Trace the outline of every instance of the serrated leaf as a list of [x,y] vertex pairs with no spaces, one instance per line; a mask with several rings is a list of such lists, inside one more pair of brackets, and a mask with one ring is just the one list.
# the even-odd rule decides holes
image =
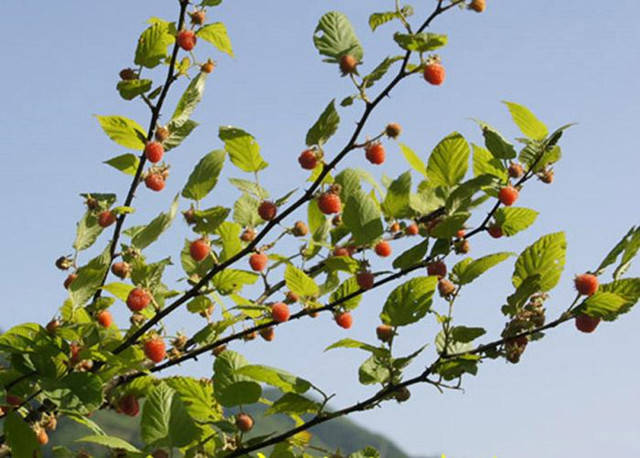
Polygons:
[[410,280],[395,288],[388,297],[381,312],[380,317],[383,322],[392,326],[405,326],[416,322],[423,318],[430,309],[435,288],[438,281],[436,277],[418,277]]
[[103,130],[111,140],[126,148],[137,150],[143,150],[145,146],[146,136],[143,129],[136,121],[120,116],[105,116],[95,115],[98,121]]
[[237,167],[246,172],[256,172],[263,169],[269,165],[264,161],[260,153],[260,147],[253,137],[242,129],[231,127],[219,127],[219,137],[225,144],[225,149],[228,153],[233,164]]
[[251,272],[233,269],[225,269],[218,273],[212,278],[212,282],[217,291],[221,294],[226,295],[237,293],[246,285],[254,284],[259,278],[258,274]]
[[[332,304],[360,290],[360,287],[355,277],[350,277],[342,283],[340,285],[330,296],[330,301]],[[340,307],[345,310],[352,310],[358,307],[362,299],[362,294],[358,294],[343,302],[341,302]]]
[[583,304],[579,308],[580,311],[590,316],[602,318],[608,321],[615,320],[617,317],[628,304],[628,300],[614,293],[605,291],[599,291],[594,294],[585,300]]
[[473,260],[470,258],[463,260],[454,267],[453,271],[457,278],[457,283],[461,285],[470,283],[488,270],[493,267],[514,255],[514,253],[504,252],[489,255]]
[[386,217],[397,218],[404,218],[410,216],[411,210],[409,205],[410,201],[410,195],[412,182],[411,177],[411,173],[407,171],[394,180],[389,187],[382,205],[382,209]]
[[413,150],[403,143],[399,143],[399,146],[404,156],[408,163],[412,168],[423,176],[427,178],[426,166],[424,162],[420,158]]
[[314,32],[313,39],[314,44],[320,54],[329,57],[324,61],[335,63],[344,55],[348,54],[354,57],[357,61],[361,61],[363,56],[363,49],[348,18],[343,13],[332,11],[323,15],[318,24]]
[[190,175],[186,184],[182,191],[182,196],[186,198],[198,201],[203,199],[216,185],[221,171],[223,167],[226,155],[223,150],[215,150],[204,156],[198,163]]
[[169,137],[163,141],[163,145],[166,152],[179,146],[186,138],[199,124],[192,120],[188,119],[180,122],[172,121],[168,124],[169,133]]
[[506,181],[508,175],[508,171],[500,161],[488,150],[475,144],[472,144],[473,152],[473,168],[474,176],[479,176],[487,174],[495,176],[502,181]]
[[243,193],[241,197],[234,203],[234,212],[233,217],[234,221],[243,226],[248,227],[255,227],[263,222],[258,213],[258,209],[260,201],[254,198],[247,193]]
[[370,27],[372,31],[375,31],[377,27],[393,20],[394,19],[399,17],[398,13],[394,11],[388,11],[390,12],[375,13],[371,14],[368,21]]
[[95,293],[100,286],[106,272],[110,264],[109,247],[107,246],[101,255],[94,258],[86,265],[77,270],[77,278],[69,285],[69,295],[74,305],[79,306],[84,305]]
[[194,211],[194,232],[202,234],[213,234],[218,228],[226,219],[230,213],[230,209],[217,206],[204,210],[198,210]]
[[434,149],[429,158],[426,171],[431,186],[435,187],[440,186],[453,186],[461,181],[464,177],[467,171],[470,151],[466,141],[459,133],[454,132],[441,141]]
[[386,361],[382,360],[375,355],[371,355],[359,368],[358,371],[359,381],[361,384],[368,385],[380,383],[382,384],[387,382],[391,375]]
[[426,239],[414,247],[410,248],[404,252],[394,260],[392,265],[396,269],[405,269],[417,263],[422,260],[425,256],[427,252],[428,248],[428,239]]
[[199,72],[191,81],[180,98],[171,118],[171,122],[176,125],[181,125],[188,120],[198,104],[202,99],[205,87],[207,75],[205,72]]
[[470,218],[470,213],[466,212],[458,212],[443,218],[430,232],[433,237],[441,239],[449,239],[455,236],[458,230],[464,227],[465,223]]
[[16,457],[26,457],[39,456],[40,450],[35,434],[31,428],[21,417],[16,411],[10,411],[7,416],[4,422],[4,433],[7,445],[11,447],[12,455]]
[[516,262],[515,269],[512,280],[515,287],[519,287],[523,282],[527,278],[534,275],[540,275],[539,283],[540,291],[549,291],[558,283],[564,267],[566,252],[566,240],[564,232],[559,232],[543,236],[521,253]]
[[129,175],[134,176],[138,168],[139,164],[139,159],[136,155],[128,153],[123,155],[117,156],[106,161],[104,163],[111,166],[124,173]]
[[315,281],[304,272],[291,264],[287,264],[285,271],[284,278],[288,289],[302,297],[314,297],[319,293],[319,289]]
[[[88,436],[85,436],[78,439],[74,442],[89,443],[105,446],[113,450],[123,450],[127,452],[136,453],[142,454],[143,452],[132,445],[128,442],[120,438],[112,436],[102,435],[92,435]],[[76,456],[75,454],[72,456]]]
[[319,145],[320,146],[327,142],[330,137],[336,132],[340,121],[340,118],[335,108],[335,98],[327,106],[318,119],[309,130],[306,136],[306,142],[307,146]]
[[517,154],[513,145],[509,142],[493,127],[481,121],[475,121],[481,126],[486,148],[490,151],[493,156],[498,159],[507,159],[507,160],[515,158]]
[[367,244],[373,242],[382,235],[384,230],[381,219],[380,209],[372,199],[361,191],[357,194],[353,194],[347,201],[343,214],[343,222],[353,236],[353,240],[356,245]]
[[462,343],[468,343],[485,334],[486,334],[485,329],[478,327],[473,327],[457,326],[451,329],[451,336],[454,341]]
[[149,68],[153,68],[160,64],[167,56],[167,48],[175,41],[175,37],[170,32],[169,27],[169,23],[164,21],[158,21],[145,30],[139,38],[135,54],[135,64]]
[[79,251],[81,251],[86,249],[93,245],[104,229],[98,224],[96,215],[91,211],[87,211],[82,218],[77,224],[76,237],[72,247]]
[[271,415],[281,413],[300,415],[307,413],[314,413],[319,411],[321,407],[319,403],[295,393],[285,393],[282,397],[277,400],[265,411],[265,415]]
[[130,292],[134,287],[133,285],[119,282],[113,282],[103,286],[102,289],[110,293],[116,297],[124,302],[126,302],[128,296]]
[[501,227],[504,235],[511,236],[528,228],[534,223],[539,213],[536,211],[531,209],[520,207],[500,207],[493,216],[495,216],[496,224]]
[[175,391],[164,384],[159,384],[153,388],[147,397],[143,408],[140,431],[142,439],[148,444],[155,444],[166,443],[169,435],[169,428],[171,412],[171,405]]
[[448,39],[446,35],[442,35],[425,32],[414,34],[405,34],[397,32],[393,37],[396,42],[403,49],[410,51],[414,51],[423,53],[432,51],[444,46],[447,44]]
[[247,180],[235,178],[229,178],[229,182],[234,186],[241,191],[252,195],[257,198],[261,200],[267,199],[271,196],[268,191],[257,183]]
[[512,102],[504,101],[503,102],[508,108],[514,122],[520,129],[523,134],[529,138],[536,140],[543,140],[548,134],[548,129],[545,124],[540,121],[529,109],[521,105]]
[[213,391],[211,386],[208,382],[185,377],[173,377],[165,379],[165,383],[175,391],[177,395],[182,401],[190,417],[195,420],[205,422],[212,418],[216,418],[220,415],[211,407],[214,403],[213,398]]
[[306,380],[298,377],[283,370],[271,367],[259,365],[248,365],[240,368],[235,373],[246,376],[256,381],[265,383],[279,389],[284,392],[290,392],[303,393],[309,390],[311,384]]
[[226,407],[230,407],[242,404],[251,404],[258,401],[262,392],[260,385],[249,378],[236,372],[240,368],[248,365],[247,361],[242,355],[230,350],[226,350],[217,357],[214,362],[214,375],[213,380],[214,394],[219,403]]
[[234,56],[231,42],[224,24],[220,22],[209,24],[204,26],[199,29],[196,35],[199,37],[215,46],[218,50],[227,54],[232,57]]
[[626,301],[624,305],[616,310],[616,314],[619,315],[628,312],[637,302],[640,297],[640,278],[625,278],[609,283],[600,285],[598,292],[606,292],[613,293],[622,298]]
[[176,215],[178,208],[178,196],[176,196],[170,208],[169,212],[160,214],[139,232],[134,235],[131,241],[132,245],[141,250],[147,247],[158,239],[163,232],[168,229]]
[[392,64],[404,58],[401,56],[395,56],[393,57],[387,57],[379,64],[375,67],[373,71],[364,77],[362,83],[365,88],[371,87],[386,74]]
[[388,350],[382,349],[363,342],[348,338],[344,338],[330,345],[324,349],[325,352],[332,349],[341,348],[355,348],[377,354],[382,354],[379,352],[384,352]]
[[612,249],[605,257],[601,263],[596,270],[596,275],[601,275],[607,267],[615,263],[621,253],[623,253],[630,241],[632,236],[636,233],[640,233],[640,228],[636,228],[634,225],[625,235]]
[[126,100],[131,100],[142,94],[149,91],[152,85],[152,81],[148,79],[136,79],[132,80],[123,80],[118,82],[116,87],[121,97]]

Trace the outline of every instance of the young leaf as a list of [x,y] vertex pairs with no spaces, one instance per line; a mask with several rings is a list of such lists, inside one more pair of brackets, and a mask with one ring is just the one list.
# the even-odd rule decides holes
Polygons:
[[403,143],[399,143],[399,146],[404,156],[408,163],[412,168],[423,176],[427,178],[426,166],[424,162],[420,158],[413,150]]
[[379,13],[372,13],[369,18],[368,22],[370,27],[372,31],[375,31],[377,27],[391,21],[399,16],[398,12],[392,11],[387,12]]
[[549,291],[558,283],[564,267],[566,251],[566,238],[563,232],[544,235],[521,253],[516,262],[515,269],[512,280],[515,287],[519,287],[523,282],[527,278],[534,275],[540,275],[539,283],[540,291]]
[[135,64],[149,68],[153,68],[160,64],[167,56],[167,48],[174,42],[175,38],[170,32],[170,23],[163,21],[158,21],[153,24],[143,32],[139,39],[135,54]]
[[179,146],[186,138],[199,124],[192,120],[188,119],[180,122],[174,121],[169,122],[168,128],[170,133],[168,138],[163,141],[163,145],[166,152]]
[[219,21],[215,23],[209,24],[204,26],[198,30],[197,35],[199,37],[215,46],[218,50],[227,54],[232,57],[234,56],[231,43],[225,25]]
[[410,51],[414,51],[422,53],[425,52],[430,52],[446,45],[448,40],[447,36],[432,33],[424,32],[416,34],[404,34],[399,32],[394,34],[393,38],[401,48]]
[[543,140],[548,134],[548,130],[545,124],[540,121],[529,109],[521,105],[512,102],[504,101],[503,102],[508,108],[514,122],[520,129],[523,134],[529,138],[536,140]]
[[185,90],[178,103],[171,118],[171,122],[175,125],[181,125],[188,120],[198,104],[202,99],[206,82],[207,74],[203,72],[200,72],[193,78]]
[[504,235],[511,236],[528,228],[534,223],[539,213],[536,211],[531,209],[519,207],[500,207],[496,212],[494,216],[497,224],[501,227]]
[[466,140],[459,133],[454,132],[441,141],[434,149],[428,160],[427,171],[427,176],[431,186],[435,187],[440,186],[453,186],[461,181],[464,177],[467,171],[470,151]]
[[233,164],[245,172],[256,172],[263,169],[269,165],[264,161],[260,153],[260,148],[253,136],[238,128],[221,126],[219,129],[219,137],[225,144],[225,149],[228,153]]
[[198,201],[202,200],[214,188],[217,183],[219,175],[223,167],[226,155],[224,150],[215,150],[204,156],[198,163],[190,175],[186,184],[182,191],[182,196],[186,198]]
[[324,61],[333,63],[338,62],[341,56],[348,54],[354,57],[358,61],[362,60],[363,54],[363,49],[348,18],[343,13],[332,11],[322,16],[314,32],[313,41],[320,54],[329,57]]
[[152,81],[148,79],[137,79],[133,80],[123,80],[118,82],[116,87],[121,97],[126,100],[131,100],[140,95],[150,90],[152,85]]
[[385,215],[385,216],[395,218],[405,218],[411,214],[411,210],[409,205],[411,186],[411,175],[409,171],[407,171],[394,180],[389,187],[388,191],[382,204],[382,209]]
[[430,309],[433,295],[438,279],[435,277],[416,277],[395,288],[388,297],[381,312],[380,317],[383,322],[392,326],[403,326],[414,323],[423,318]]
[[104,163],[109,165],[124,173],[129,175],[134,176],[138,168],[139,164],[139,159],[136,155],[128,153],[110,159],[104,162]]
[[131,241],[132,245],[141,250],[147,247],[158,239],[161,234],[170,226],[178,210],[178,197],[176,195],[168,213],[161,213],[139,232],[134,236],[133,236]]
[[87,211],[82,218],[77,224],[76,238],[73,244],[73,248],[79,251],[85,250],[91,246],[102,232],[103,228],[98,224],[96,214],[91,211]]
[[120,116],[105,116],[95,115],[100,125],[109,138],[118,144],[126,148],[137,150],[143,150],[145,146],[146,136],[143,129],[136,121]]
[[314,125],[311,127],[306,136],[306,142],[307,146],[319,145],[320,146],[324,144],[337,130],[340,120],[340,118],[335,108],[335,98],[327,106]]
[[287,264],[285,271],[284,278],[288,289],[302,297],[311,297],[315,296],[319,293],[319,289],[314,280],[301,270],[291,264]]

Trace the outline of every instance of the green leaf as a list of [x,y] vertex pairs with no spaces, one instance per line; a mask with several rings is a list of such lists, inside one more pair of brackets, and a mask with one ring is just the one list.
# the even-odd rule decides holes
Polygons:
[[198,30],[197,35],[199,37],[215,46],[218,50],[227,54],[232,57],[234,56],[231,43],[225,25],[220,22],[209,24],[204,26]]
[[490,151],[493,156],[498,159],[512,159],[516,157],[517,153],[513,145],[509,142],[495,129],[489,125],[481,121],[477,121],[480,126],[481,126],[486,148]]
[[371,355],[359,368],[359,381],[361,384],[368,385],[379,383],[384,383],[388,381],[390,377],[389,369],[387,363],[374,355]]
[[233,164],[245,172],[256,172],[263,169],[269,165],[264,161],[260,153],[260,148],[253,136],[241,129],[232,127],[219,127],[219,137],[225,144],[225,149],[228,153]]
[[183,197],[197,201],[202,200],[216,185],[226,157],[225,151],[221,150],[216,150],[209,153],[202,158],[195,167],[188,179],[187,183],[183,189],[182,194]]
[[393,38],[398,44],[402,48],[409,51],[424,52],[429,52],[445,46],[447,43],[448,39],[446,35],[442,35],[424,32],[415,34],[404,34],[399,32],[394,34]]
[[381,208],[386,216],[394,218],[404,218],[410,216],[411,210],[409,206],[410,200],[410,195],[412,182],[411,177],[411,173],[407,171],[394,180],[389,187]]
[[183,403],[190,417],[198,421],[205,422],[218,417],[217,412],[211,407],[214,403],[213,398],[213,391],[211,386],[208,382],[185,377],[172,377],[164,380],[166,384],[174,390]]
[[[623,253],[633,237],[636,233],[640,234],[640,228],[636,228],[634,225],[628,232],[614,247],[605,257],[601,263],[596,270],[596,275],[601,275],[605,270],[609,266],[615,263],[621,253]],[[640,237],[639,235],[635,237]]]
[[625,248],[621,261],[617,268],[614,270],[613,278],[617,280],[624,274],[629,267],[633,259],[637,254],[640,249],[640,229],[632,233],[629,241]]
[[152,81],[148,79],[136,79],[134,80],[125,80],[119,81],[117,85],[117,89],[121,97],[126,100],[131,100],[140,95],[150,90],[152,85]]
[[251,195],[261,200],[267,199],[271,196],[268,191],[257,183],[253,182],[253,181],[235,178],[229,178],[229,182],[238,189],[243,192]]
[[130,292],[134,287],[133,285],[119,282],[113,282],[103,286],[102,289],[110,293],[116,297],[126,303],[126,301]]
[[103,229],[98,223],[95,213],[91,211],[87,211],[82,218],[77,224],[76,238],[73,244],[73,248],[79,251],[85,250],[94,244]]
[[248,227],[255,227],[264,222],[258,213],[258,208],[261,202],[246,193],[243,193],[241,197],[234,203],[234,213],[233,217],[234,221],[243,226]]
[[388,350],[377,347],[350,338],[346,338],[338,341],[325,348],[325,352],[331,349],[342,348],[355,348],[370,352],[374,354],[380,355],[385,354]]
[[473,327],[457,326],[451,329],[451,336],[454,341],[462,343],[468,343],[485,334],[486,334],[486,330],[478,327]]
[[382,224],[380,210],[372,198],[361,191],[356,195],[351,196],[347,201],[343,214],[343,221],[348,230],[353,234],[353,240],[356,245],[367,244],[373,242],[383,234],[384,229]]
[[441,239],[448,239],[453,237],[456,235],[457,231],[464,227],[465,222],[469,219],[471,213],[465,212],[460,212],[447,216],[443,219],[431,230],[430,234],[434,237]]
[[136,155],[128,153],[110,159],[104,162],[104,163],[109,165],[124,173],[129,175],[134,176],[138,168],[139,164],[139,159]]
[[560,232],[543,236],[530,246],[523,251],[516,261],[515,269],[512,280],[515,287],[519,287],[527,277],[539,274],[541,276],[540,281],[540,291],[549,291],[558,283],[565,264],[566,248],[566,240],[564,232]]
[[453,186],[461,181],[464,177],[467,171],[470,151],[466,140],[459,133],[454,132],[441,141],[435,148],[429,158],[427,168],[427,176],[431,186],[435,187],[440,186]]
[[313,41],[315,46],[320,54],[329,57],[324,61],[335,63],[344,55],[348,54],[354,57],[358,61],[362,60],[363,54],[363,49],[348,18],[343,13],[332,11],[322,16],[314,32]]
[[521,105],[512,102],[504,101],[503,102],[508,108],[514,122],[520,129],[523,134],[529,138],[536,140],[543,140],[548,134],[548,130],[545,124],[540,121],[529,109]]
[[171,118],[172,123],[175,125],[180,125],[189,119],[198,104],[202,99],[206,82],[207,74],[203,72],[199,72],[191,81],[185,90],[178,103]]
[[259,275],[253,272],[231,269],[224,269],[224,270],[215,275],[212,279],[212,283],[218,292],[223,295],[227,295],[238,292],[246,285],[254,284],[258,280]]
[[171,412],[171,405],[175,391],[164,384],[159,384],[153,388],[147,397],[143,407],[140,432],[141,436],[145,443],[150,444],[159,444],[166,443],[169,435],[169,427]]
[[380,458],[380,454],[377,450],[372,447],[366,447],[364,449],[354,453],[350,454],[348,458]]
[[488,150],[472,143],[473,151],[473,168],[474,176],[479,176],[487,174],[495,176],[502,181],[506,181],[508,175],[508,171],[500,161]]
[[399,143],[399,146],[405,158],[411,167],[423,176],[427,178],[426,166],[424,162],[420,158],[413,150],[403,143]]
[[262,392],[260,385],[252,381],[250,377],[237,373],[237,370],[249,364],[242,355],[230,350],[226,350],[215,359],[214,366],[214,375],[213,380],[214,394],[219,403],[226,407],[231,407],[242,404],[251,404],[258,401]]
[[360,269],[360,263],[356,260],[350,257],[344,256],[331,256],[324,261],[325,268],[328,272],[332,272],[341,271],[349,273],[357,273]]
[[306,136],[306,142],[307,146],[319,145],[320,146],[327,142],[330,137],[336,133],[340,120],[340,118],[335,108],[335,98],[327,106],[313,126],[311,127]]
[[265,411],[265,415],[271,415],[281,413],[300,415],[307,413],[314,413],[319,411],[321,407],[320,404],[296,393],[285,393],[282,397],[277,400]]
[[619,315],[628,312],[637,302],[640,297],[640,278],[627,278],[618,280],[611,283],[600,285],[598,292],[606,292],[613,293],[625,300],[625,304],[616,310],[616,314]]
[[34,432],[30,427],[21,417],[17,412],[11,410],[8,414],[4,422],[4,433],[7,445],[11,448],[12,455],[15,457],[25,457],[40,456],[40,449]]
[[[360,290],[356,277],[350,277],[341,284],[330,296],[330,301],[332,304]],[[362,299],[362,294],[359,294],[341,303],[340,308],[347,310],[352,310],[358,307]]]
[[280,369],[259,365],[249,365],[239,368],[236,372],[237,374],[244,375],[256,381],[265,383],[279,389],[284,392],[290,392],[303,393],[309,390],[311,384],[306,380],[298,377]]
[[170,32],[170,23],[163,21],[158,21],[145,30],[139,38],[135,54],[135,64],[149,68],[153,68],[160,64],[167,56],[167,48],[174,42],[175,38]]
[[194,210],[194,219],[195,223],[193,228],[196,233],[205,234],[213,234],[226,219],[230,213],[230,209],[217,206],[204,210]]
[[496,212],[494,216],[497,224],[502,228],[504,235],[511,236],[528,228],[534,223],[539,213],[536,211],[531,209],[519,207],[500,207]]
[[132,245],[141,250],[147,247],[158,239],[161,234],[167,229],[168,229],[176,215],[178,207],[178,196],[176,196],[168,213],[162,213],[152,220],[152,221],[133,237],[131,241]]
[[470,283],[488,270],[512,256],[515,253],[503,252],[489,255],[479,258],[470,262],[458,263],[453,270],[457,277],[457,282],[461,285]]
[[40,335],[44,335],[44,329],[39,324],[33,323],[24,323],[11,328],[0,336],[0,350],[10,353],[17,352],[25,352],[31,350],[35,347],[35,339]]
[[435,288],[438,281],[436,277],[418,277],[410,280],[395,288],[387,298],[380,316],[381,320],[386,324],[394,326],[405,326],[416,322],[423,318],[430,309]]
[[313,297],[319,294],[319,289],[315,281],[304,272],[291,264],[287,264],[285,271],[284,278],[288,289],[302,297]]
[[397,12],[393,11],[389,11],[391,12],[374,13],[370,15],[368,22],[370,27],[372,31],[375,31],[377,27],[391,21],[396,18],[399,18],[400,16]]
[[479,356],[475,355],[466,355],[458,358],[446,360],[439,363],[436,367],[434,371],[435,372],[442,376],[443,379],[447,381],[455,380],[465,374],[476,375]]
[[192,120],[188,119],[180,122],[172,121],[168,124],[169,136],[164,140],[163,145],[166,152],[179,146],[186,138],[199,124]]
[[[143,452],[132,445],[128,442],[120,438],[112,436],[100,435],[92,435],[86,436],[76,439],[76,442],[90,443],[104,446],[114,450],[116,449],[123,450],[127,452],[136,453],[142,454]],[[72,456],[76,456],[75,454]]]
[[364,77],[363,78],[362,84],[364,88],[372,87],[375,83],[383,77],[394,63],[404,58],[401,56],[395,56],[393,57],[387,57],[379,64],[375,67],[373,71]]
[[243,249],[240,240],[240,234],[241,228],[238,224],[226,221],[220,225],[216,231],[216,233],[220,236],[223,248],[219,256],[220,261],[225,261]]
[[628,307],[629,301],[625,298],[611,292],[603,291],[599,291],[594,294],[585,300],[578,310],[582,312],[588,314],[586,315],[602,318],[608,321],[611,321],[616,319],[618,315],[624,311],[628,311]]
[[137,150],[143,150],[145,146],[146,136],[142,127],[136,121],[120,116],[105,116],[95,115],[100,125],[109,138],[118,144],[126,148]]
[[77,270],[77,277],[71,284],[69,288],[70,297],[75,306],[80,306],[85,304],[95,293],[100,286],[107,270],[110,264],[109,247],[107,246],[101,255],[94,258],[86,265]]
[[392,265],[396,269],[405,269],[416,264],[424,258],[427,252],[428,248],[428,239],[425,239],[417,245],[409,249],[404,252],[394,260]]

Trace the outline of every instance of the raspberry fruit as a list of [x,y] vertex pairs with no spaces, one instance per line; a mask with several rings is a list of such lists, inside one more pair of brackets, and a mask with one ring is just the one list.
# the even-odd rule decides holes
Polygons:
[[136,312],[140,311],[147,307],[151,301],[151,297],[148,292],[141,288],[134,288],[129,292],[126,303],[128,307],[131,311]]
[[386,241],[380,241],[375,245],[374,250],[377,255],[381,257],[387,257],[391,255],[392,251],[391,245]]
[[402,130],[401,126],[397,123],[391,123],[386,126],[385,130],[385,134],[390,138],[395,139],[401,134]]
[[307,235],[308,233],[308,228],[306,224],[302,221],[297,221],[294,225],[293,230],[292,232],[294,236],[298,237],[302,237]]
[[365,155],[368,161],[374,164],[379,165],[384,163],[386,154],[383,146],[379,143],[372,143],[367,146],[365,150]]
[[273,327],[269,327],[264,329],[260,330],[260,334],[262,338],[266,341],[273,341],[275,337],[275,331]]
[[235,417],[235,422],[238,429],[243,432],[247,432],[251,430],[254,426],[254,422],[253,418],[249,415],[245,413],[238,413]]
[[448,280],[443,278],[438,283],[438,290],[440,295],[445,298],[452,294],[455,290],[455,286],[452,282]]
[[271,313],[273,320],[279,323],[287,321],[289,319],[290,315],[289,307],[283,302],[279,302],[274,304],[273,304],[271,309]]
[[339,66],[341,71],[343,75],[352,74],[356,74],[357,70],[358,61],[352,55],[346,54],[341,57],[339,62]]
[[314,151],[307,149],[302,152],[299,157],[298,161],[301,167],[306,170],[312,170],[316,167],[318,162],[317,157]]
[[486,8],[486,0],[472,0],[470,4],[469,3],[469,8],[476,12],[480,13],[484,11]]
[[134,394],[127,394],[119,400],[117,408],[118,411],[126,415],[134,417],[138,415],[140,409],[138,401]]
[[391,233],[395,233],[399,232],[401,228],[399,223],[398,222],[394,222],[390,227],[389,230]]
[[47,433],[46,432],[43,428],[38,427],[35,432],[37,441],[40,445],[45,445],[49,442],[49,438]]
[[268,258],[266,254],[262,253],[253,253],[249,259],[249,263],[252,269],[257,272],[263,271],[266,267],[268,262]]
[[487,230],[490,236],[494,238],[500,238],[504,235],[502,230],[500,226],[496,225],[491,225]]
[[72,283],[77,277],[78,276],[76,273],[72,273],[66,278],[63,284],[63,285],[65,289],[69,289],[69,288]]
[[126,68],[122,70],[119,73],[120,78],[125,81],[134,80],[138,79],[138,76],[134,69],[128,68]]
[[598,278],[594,275],[586,273],[585,274],[577,275],[574,280],[574,283],[577,290],[581,295],[591,296],[598,290],[599,284]]
[[545,170],[539,177],[539,178],[542,182],[546,184],[550,184],[553,182],[554,178],[554,174],[553,170],[549,169],[550,170]]
[[513,162],[509,164],[508,171],[508,175],[512,178],[520,178],[524,173],[524,171],[522,165],[518,163]]
[[383,342],[390,342],[394,336],[394,332],[392,327],[388,325],[384,324],[380,325],[376,328],[376,332],[377,338]]
[[356,279],[358,284],[361,289],[365,290],[372,289],[374,282],[374,276],[372,272],[368,271],[358,272]]
[[348,329],[352,327],[353,321],[352,315],[348,312],[343,312],[336,315],[335,318],[336,323],[341,327],[345,329]]
[[511,186],[507,186],[502,188],[501,188],[498,194],[498,198],[500,202],[506,206],[510,206],[518,200],[519,193],[517,189]]
[[456,232],[456,237],[460,239],[464,238],[466,234],[466,231],[463,229],[461,229]]
[[101,310],[96,316],[98,322],[102,327],[107,328],[111,326],[113,321],[113,319],[111,313],[107,310]]
[[63,256],[56,259],[55,264],[56,267],[61,270],[68,270],[73,265],[73,261],[72,259],[65,256]]
[[254,240],[256,236],[256,233],[254,229],[250,228],[246,228],[242,233],[240,237],[241,240],[245,242],[250,242]]
[[288,291],[286,295],[286,302],[290,303],[294,303],[299,301],[299,295],[291,291]]
[[164,341],[160,337],[156,337],[149,340],[144,343],[144,352],[146,357],[156,363],[160,362],[165,359],[166,353],[166,349]]
[[441,85],[445,78],[445,68],[438,62],[432,62],[427,64],[424,68],[423,73],[424,79],[428,82],[433,85]]
[[49,334],[54,335],[55,335],[56,332],[60,325],[60,323],[57,319],[53,319],[46,325],[46,329]]
[[348,248],[344,247],[337,247],[333,250],[332,255],[335,256],[342,256],[351,257],[351,253]]
[[243,338],[245,341],[249,341],[254,340],[257,336],[257,332],[256,334],[255,330],[244,335]]
[[585,314],[580,314],[575,317],[575,325],[578,330],[585,333],[590,333],[594,331],[600,322],[601,320],[600,318],[592,317]]
[[322,213],[327,214],[333,214],[340,213],[342,209],[342,206],[340,198],[338,194],[331,192],[325,192],[319,196],[317,203],[318,203],[318,206]]
[[191,30],[182,29],[178,32],[176,40],[178,44],[183,50],[187,51],[191,51],[195,47],[197,40],[195,33]]
[[162,160],[164,153],[164,148],[160,142],[154,141],[149,141],[144,148],[144,152],[146,159],[153,163],[156,163]]
[[[156,128],[155,133],[155,139],[159,142],[163,142],[170,136],[170,132],[168,128],[163,126],[160,126]],[[164,153],[164,149],[163,147],[163,151]]]
[[418,234],[419,232],[419,228],[417,224],[415,223],[410,223],[405,229],[405,234],[409,236],[413,236]]
[[263,201],[258,208],[258,213],[261,218],[266,221],[271,221],[276,217],[277,211],[277,206],[273,202],[267,201]]
[[98,215],[98,223],[102,228],[106,228],[112,224],[116,221],[116,216],[113,212],[109,210],[105,210]]
[[465,254],[469,253],[470,249],[471,249],[469,240],[464,239],[459,241],[454,244],[454,249],[457,254]]
[[131,269],[129,264],[126,262],[117,262],[113,264],[111,268],[111,272],[116,276],[122,279],[123,279],[127,278],[130,274]]
[[199,239],[194,241],[190,243],[190,254],[193,259],[197,262],[199,262],[203,260],[209,255],[210,251],[210,245],[208,241],[203,239]]
[[427,272],[429,276],[436,276],[440,279],[444,278],[447,273],[447,268],[446,264],[442,261],[435,261],[427,264]]
[[191,23],[197,25],[203,25],[206,19],[206,15],[204,11],[200,10],[189,13],[191,19]]
[[145,179],[145,183],[146,187],[154,191],[159,192],[163,190],[165,186],[165,181],[164,177],[160,174],[156,173],[152,173],[147,175]]
[[190,208],[182,213],[186,223],[190,225],[195,223],[195,212],[194,208]]

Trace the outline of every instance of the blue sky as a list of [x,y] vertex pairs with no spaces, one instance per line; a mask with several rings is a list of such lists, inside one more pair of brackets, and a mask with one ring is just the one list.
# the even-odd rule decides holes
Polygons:
[[[547,304],[548,316],[555,316],[572,298],[572,276],[593,267],[630,226],[638,223],[640,86],[640,52],[636,2],[489,0],[485,14],[454,10],[435,22],[432,31],[449,34],[449,45],[440,52],[447,70],[447,81],[437,89],[416,78],[403,82],[370,121],[365,132],[374,136],[389,120],[404,126],[402,140],[424,157],[441,138],[455,129],[476,143],[482,140],[471,117],[484,119],[512,138],[519,135],[500,100],[511,100],[528,106],[552,128],[571,122],[579,123],[562,138],[564,158],[556,168],[556,181],[551,187],[535,182],[524,191],[520,203],[542,212],[532,229],[507,241],[491,242],[480,236],[473,241],[473,256],[504,250],[520,251],[542,234],[564,230],[570,243],[564,277]],[[131,63],[136,40],[150,15],[173,19],[177,1],[67,2],[4,2],[0,8],[3,70],[0,88],[0,186],[5,214],[0,232],[0,287],[4,294],[2,328],[28,321],[47,322],[64,299],[63,275],[53,267],[53,259],[70,251],[76,221],[83,212],[80,191],[111,191],[123,198],[129,179],[100,163],[124,151],[101,133],[93,114],[120,114],[149,123],[145,106],[122,101],[115,91],[118,71]],[[603,325],[592,335],[578,334],[572,326],[564,326],[529,348],[517,367],[499,361],[482,364],[478,377],[465,379],[465,391],[442,394],[427,386],[414,388],[411,402],[357,415],[356,420],[388,435],[413,454],[444,452],[451,458],[499,457],[504,458],[639,456],[637,411],[640,379],[635,350],[640,343],[638,314],[635,310],[617,322]],[[349,15],[365,48],[364,66],[369,69],[385,56],[397,51],[391,39],[393,26],[383,26],[372,35],[366,23],[369,12],[387,10],[394,2],[288,0],[264,2],[228,0],[209,15],[228,25],[236,57],[232,60],[199,43],[198,56],[212,55],[219,64],[209,81],[204,101],[193,116],[202,125],[179,149],[170,153],[172,175],[163,194],[140,191],[133,205],[140,207],[130,223],[142,223],[169,206],[169,199],[178,192],[195,162],[205,153],[220,146],[216,127],[231,124],[251,132],[261,145],[264,158],[272,164],[261,179],[274,195],[283,195],[306,178],[296,163],[307,130],[330,99],[350,94],[349,80],[339,78],[336,67],[322,63],[310,39],[321,14],[334,8]],[[365,355],[344,349],[322,354],[323,347],[345,336],[371,341],[381,304],[378,293],[365,296],[349,335],[335,326],[328,316],[278,329],[275,343],[235,345],[251,361],[280,366],[305,377],[337,396],[334,405],[346,405],[373,392],[357,384],[357,367]],[[510,291],[511,263],[505,263],[464,293],[459,305],[460,323],[484,325],[496,335],[504,324],[498,309]],[[434,338],[435,324],[426,322],[403,331],[399,348],[406,352]],[[181,220],[148,255],[155,260],[170,250],[177,255],[182,238],[190,236]],[[361,109],[355,106],[341,111],[341,129],[326,147],[329,156],[344,144]],[[242,173],[227,166],[222,181],[206,203],[223,204],[235,196],[223,182]],[[396,145],[389,143],[385,174],[394,177],[408,168]],[[211,360],[205,358],[182,369],[196,376],[211,374]],[[171,329],[193,329],[197,321],[182,316],[169,322]],[[378,177],[382,174],[355,154],[345,164],[366,167]],[[415,2],[416,19],[426,16],[431,1]],[[121,303],[115,319],[125,325],[127,315]],[[639,276],[637,264],[629,274]],[[179,278],[177,268],[168,277]]]

